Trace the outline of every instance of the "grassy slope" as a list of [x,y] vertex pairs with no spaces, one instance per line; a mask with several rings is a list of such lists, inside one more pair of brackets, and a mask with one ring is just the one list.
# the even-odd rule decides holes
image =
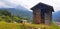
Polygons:
[[60,26],[55,25],[57,24],[51,23],[51,28],[54,29],[60,29]]
[[[26,28],[31,27],[36,28],[34,27],[40,28],[40,27],[45,25],[41,24],[43,25],[31,24],[24,24],[26,26],[21,25],[23,24],[18,23],[7,23],[3,21],[1,22],[0,23],[0,29],[26,29],[23,27],[28,27]],[[45,26],[47,27],[47,29],[60,29],[60,27],[56,26],[57,25],[54,25],[50,26],[51,28],[48,28],[49,26]]]
[[0,29],[20,29],[20,25],[21,25],[23,24],[13,23],[12,23],[0,22]]

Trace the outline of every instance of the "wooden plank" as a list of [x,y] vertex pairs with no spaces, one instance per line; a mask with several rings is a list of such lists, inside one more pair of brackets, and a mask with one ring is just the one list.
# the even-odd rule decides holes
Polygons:
[[41,18],[40,11],[39,10],[35,10],[34,13],[34,19],[36,24],[40,24],[41,22]]
[[46,14],[45,12],[45,24],[50,25],[51,23],[51,19],[52,21],[51,14],[52,16],[51,12],[47,12]]

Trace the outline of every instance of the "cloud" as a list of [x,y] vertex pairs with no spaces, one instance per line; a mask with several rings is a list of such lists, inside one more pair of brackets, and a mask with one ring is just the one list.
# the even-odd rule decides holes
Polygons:
[[0,8],[12,8],[12,7],[7,5],[3,0],[0,0]]
[[8,7],[6,8],[11,7],[2,2],[0,2],[0,8],[3,8],[6,7],[4,8]]
[[0,1],[6,5],[4,6],[16,7],[16,4],[10,2],[5,0],[2,0],[4,1]]
[[55,11],[60,11],[60,0],[0,0],[2,2],[4,2],[0,5],[4,5],[6,8],[6,6],[9,7],[15,7],[19,5],[21,5],[27,8],[28,9],[29,9],[34,6],[38,3],[40,2],[53,6]]

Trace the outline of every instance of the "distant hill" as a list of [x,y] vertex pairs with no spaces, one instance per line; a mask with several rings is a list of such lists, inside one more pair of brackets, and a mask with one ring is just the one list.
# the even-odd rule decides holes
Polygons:
[[57,22],[60,22],[60,11],[56,11],[58,12],[54,12],[53,15],[53,20]]
[[16,8],[0,8],[0,10],[7,10],[11,12],[13,14],[11,15],[16,15],[21,17],[22,18],[27,16],[29,19],[32,18],[32,12],[29,11],[25,8],[21,6],[17,6]]

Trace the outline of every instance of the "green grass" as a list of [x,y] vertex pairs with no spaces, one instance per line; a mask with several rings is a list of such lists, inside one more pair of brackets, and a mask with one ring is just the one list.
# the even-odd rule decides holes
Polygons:
[[24,26],[36,28],[40,28],[51,29],[60,29],[60,26],[55,25],[57,24],[52,23],[50,26],[42,24],[27,24]]
[[0,23],[0,29],[21,29],[20,26],[21,25],[23,24],[13,23],[7,23],[3,21],[1,22]]
[[54,29],[60,29],[60,26],[55,25],[57,24],[51,23],[51,28]]
[[29,27],[37,28],[41,28],[45,27],[47,29],[60,29],[60,27],[54,24],[51,25],[51,26],[40,24],[41,25],[35,24],[24,24],[24,25],[21,23],[9,23],[2,21],[0,23],[0,29],[29,29]]

